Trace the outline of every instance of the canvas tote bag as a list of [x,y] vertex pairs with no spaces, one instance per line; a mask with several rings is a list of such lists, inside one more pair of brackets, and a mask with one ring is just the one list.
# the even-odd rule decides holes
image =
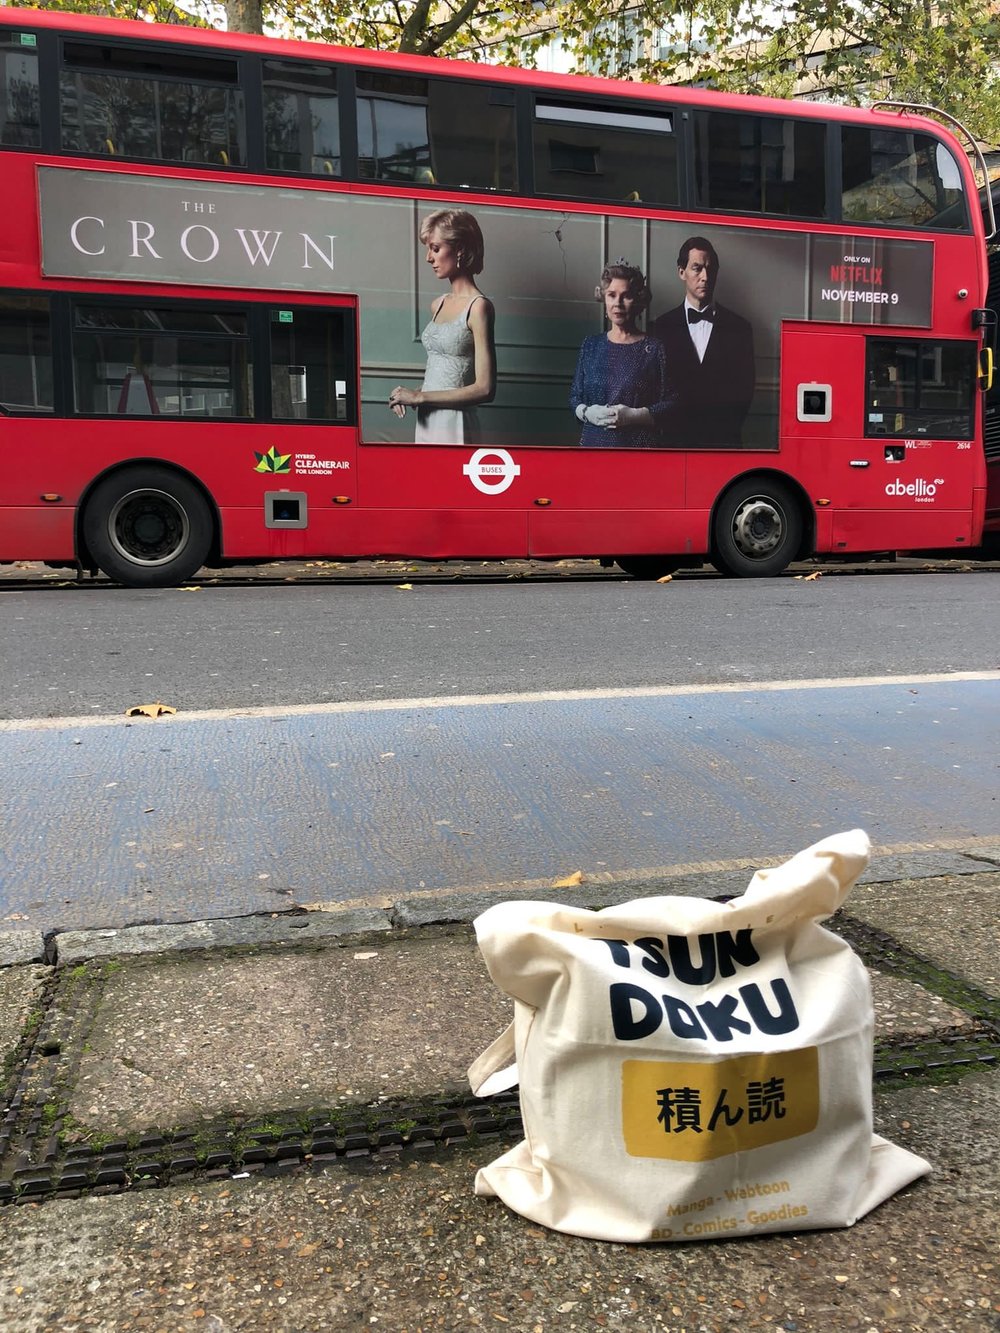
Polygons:
[[757,872],[743,895],[726,903],[676,896],[650,897],[596,912],[545,902],[507,902],[490,908],[474,922],[479,946],[495,984],[514,999],[515,1021],[469,1069],[471,1088],[484,1097],[519,1084],[524,1140],[476,1174],[476,1193],[496,1197],[536,1223],[585,1237],[632,1242],[728,1238],[766,1232],[850,1225],[894,1192],[931,1169],[926,1161],[872,1134],[873,1012],[867,970],[847,944],[819,924],[838,908],[869,860],[869,838],[857,829],[823,840],[776,868]]

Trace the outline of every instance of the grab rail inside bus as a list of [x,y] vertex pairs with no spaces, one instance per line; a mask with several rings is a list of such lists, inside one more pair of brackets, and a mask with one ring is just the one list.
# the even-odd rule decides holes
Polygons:
[[984,185],[985,209],[988,217],[989,229],[985,237],[987,243],[997,236],[997,226],[991,191],[991,183],[985,159],[977,141],[964,124],[955,117],[944,111],[931,105],[888,100],[880,100],[872,104],[872,109],[889,108],[905,112],[927,114],[942,119],[957,129],[969,145],[981,172]]

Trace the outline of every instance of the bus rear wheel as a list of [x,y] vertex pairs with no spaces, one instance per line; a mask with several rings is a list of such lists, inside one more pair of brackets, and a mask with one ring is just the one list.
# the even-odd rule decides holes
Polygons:
[[770,577],[780,574],[798,554],[803,534],[803,521],[800,507],[790,489],[779,481],[761,478],[750,478],[732,487],[721,499],[714,516],[712,562],[722,573],[737,577]]
[[99,483],[87,501],[82,520],[82,536],[96,565],[111,579],[129,587],[171,587],[190,578],[204,563],[212,544],[213,522],[209,505],[195,483],[165,467],[144,467],[116,472]]
[[678,563],[666,557],[650,556],[633,556],[631,557],[616,557],[616,563],[625,573],[638,580],[655,580],[675,572],[680,567]]

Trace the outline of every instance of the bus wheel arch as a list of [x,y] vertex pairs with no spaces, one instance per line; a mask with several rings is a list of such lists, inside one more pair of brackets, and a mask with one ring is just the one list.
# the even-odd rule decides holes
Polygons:
[[770,577],[779,574],[793,561],[811,553],[815,544],[815,511],[803,488],[788,475],[767,471],[755,471],[734,479],[717,497],[710,517],[710,560],[721,573],[736,577]]
[[80,566],[98,566],[110,579],[131,587],[171,587],[188,579],[206,562],[219,556],[220,526],[216,506],[198,479],[182,468],[155,459],[130,462],[107,470],[93,481],[79,503],[77,519],[77,546]]

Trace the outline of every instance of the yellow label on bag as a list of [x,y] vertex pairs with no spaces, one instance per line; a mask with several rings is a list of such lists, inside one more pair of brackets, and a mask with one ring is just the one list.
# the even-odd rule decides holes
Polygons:
[[686,1161],[703,1161],[791,1139],[814,1130],[819,1119],[818,1047],[809,1047],[791,1051],[755,1054],[708,1062],[679,1062],[627,1060],[622,1063],[622,1120],[625,1145],[628,1155]]

